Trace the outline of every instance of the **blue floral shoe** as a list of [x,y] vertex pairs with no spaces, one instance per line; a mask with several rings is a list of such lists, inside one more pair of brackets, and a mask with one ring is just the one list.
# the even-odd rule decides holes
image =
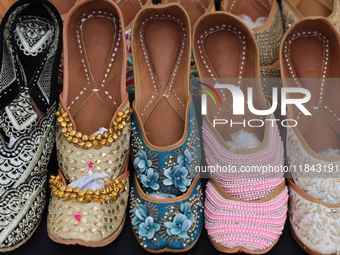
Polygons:
[[193,103],[189,92],[190,52],[190,22],[184,9],[178,4],[163,5],[146,7],[139,13],[132,29],[132,49],[134,62],[136,98],[133,104],[134,112],[131,117],[132,125],[132,153],[135,170],[133,186],[131,192],[131,218],[134,231],[139,243],[148,251],[153,253],[168,252],[183,252],[193,247],[201,232],[203,221],[203,202],[201,182],[195,170],[200,161],[199,132]]

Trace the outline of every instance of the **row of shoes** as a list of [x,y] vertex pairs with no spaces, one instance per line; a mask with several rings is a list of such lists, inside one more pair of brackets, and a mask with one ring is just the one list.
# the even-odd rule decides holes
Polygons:
[[[151,252],[172,252],[187,251],[195,245],[202,230],[204,218],[209,238],[216,249],[227,253],[242,252],[260,254],[267,252],[275,245],[282,233],[288,208],[288,192],[282,172],[268,172],[262,176],[244,176],[213,172],[206,188],[204,205],[200,174],[195,170],[201,163],[200,132],[193,102],[189,90],[189,78],[192,72],[192,51],[199,78],[209,78],[218,83],[221,78],[239,78],[238,86],[244,93],[250,86],[253,90],[255,109],[268,109],[270,102],[265,98],[260,78],[254,83],[242,78],[259,78],[266,73],[262,70],[280,69],[284,87],[305,87],[315,95],[305,106],[312,116],[304,116],[298,108],[288,107],[289,119],[299,120],[299,126],[287,129],[285,151],[278,126],[269,121],[262,127],[240,129],[213,125],[213,119],[233,115],[232,94],[224,89],[216,91],[222,102],[217,112],[213,100],[208,99],[208,107],[214,112],[203,118],[202,133],[206,163],[211,166],[283,166],[286,152],[288,164],[296,166],[327,166],[329,173],[309,177],[300,172],[288,180],[290,193],[289,216],[293,236],[302,247],[311,254],[330,254],[339,252],[339,196],[338,187],[340,180],[328,166],[338,164],[340,156],[336,155],[339,141],[337,86],[327,84],[327,78],[339,78],[340,38],[336,27],[337,21],[330,22],[337,13],[338,1],[282,1],[283,14],[288,30],[285,34],[281,21],[281,11],[276,1],[223,1],[221,6],[224,12],[204,12],[213,8],[212,2],[206,3],[203,13],[194,15],[177,3],[155,5],[138,2],[141,11],[123,15],[124,9],[110,0],[80,0],[69,10],[58,11],[50,2],[39,0],[23,0],[14,4],[6,13],[0,27],[1,60],[0,83],[0,161],[0,251],[10,251],[25,243],[32,235],[39,224],[46,202],[45,183],[49,183],[51,191],[47,222],[48,234],[54,242],[97,247],[107,245],[117,238],[124,226],[128,201],[130,196],[130,215],[134,233],[142,247]],[[234,148],[228,141],[239,131],[253,133],[260,142],[252,148]],[[126,89],[126,75],[129,64],[129,49],[133,63],[135,99],[131,107]],[[60,170],[57,175],[49,177],[46,169],[55,142]],[[249,16],[253,21],[267,15],[270,24],[251,29],[240,17]],[[57,91],[63,39],[63,87],[57,107]],[[244,115],[232,119],[239,122],[245,119],[276,119],[272,114],[262,118],[247,110]],[[135,170],[130,182],[128,166],[130,150]],[[66,13],[63,27],[59,13]],[[332,151],[332,156],[324,154],[325,147]],[[309,15],[330,16],[307,18],[302,17]],[[125,34],[127,26],[131,31],[131,37]],[[300,78],[318,78],[307,82]]]

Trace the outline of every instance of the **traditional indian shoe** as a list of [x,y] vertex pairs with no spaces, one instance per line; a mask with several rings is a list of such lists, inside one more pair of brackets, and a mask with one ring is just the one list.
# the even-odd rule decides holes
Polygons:
[[52,176],[49,182],[52,191],[48,215],[48,233],[51,239],[61,244],[76,244],[93,247],[98,247],[106,245],[113,241],[120,233],[124,225],[129,187],[128,159],[129,153],[131,111],[125,87],[126,59],[126,47],[121,13],[119,7],[111,0],[85,0],[73,7],[67,16],[65,22],[64,37],[65,71],[63,92],[60,96],[60,108],[57,114],[57,150],[60,169],[58,176]]
[[325,17],[335,26],[338,31],[340,31],[340,4],[338,0],[282,0],[281,4],[284,23],[285,29],[287,30],[296,22],[301,19],[305,17],[314,16],[320,16]]
[[203,225],[203,218],[202,189],[199,177],[194,168],[200,163],[199,134],[195,112],[189,90],[189,78],[191,47],[191,28],[188,16],[183,7],[175,3],[147,7],[138,14],[132,30],[132,51],[135,62],[136,94],[133,106],[134,112],[132,116],[132,153],[135,170],[133,186],[131,192],[131,205],[130,210],[133,229],[138,241],[144,249],[152,253],[171,252],[183,252],[192,248],[197,241]]
[[[217,250],[228,253],[244,252],[254,254],[262,254],[270,250],[278,240],[282,232],[286,219],[288,191],[281,171],[264,171],[265,167],[271,167],[279,169],[284,164],[284,154],[283,145],[276,122],[271,122],[274,116],[257,116],[246,109],[244,115],[233,115],[233,105],[232,95],[229,90],[217,89],[217,93],[221,99],[221,105],[217,107],[209,97],[207,101],[207,115],[203,117],[202,135],[207,166],[215,168],[207,185],[204,211],[205,217],[205,225],[210,240]],[[209,77],[213,83],[225,83],[220,77],[233,79],[244,94],[248,87],[252,87],[254,108],[263,110],[270,108],[263,93],[260,76],[260,55],[255,36],[250,28],[240,18],[226,12],[205,14],[198,20],[193,33],[193,51],[200,79]],[[213,125],[214,119],[226,119],[230,122],[240,123],[246,120],[256,119],[265,124],[255,127],[239,125]],[[256,140],[249,144],[236,144],[233,137],[243,132],[241,140]],[[246,167],[252,169],[257,168],[263,171],[244,173],[241,169]],[[226,169],[232,167],[230,171],[217,169]],[[243,79],[245,78],[259,78],[257,79]]]
[[[323,17],[315,17],[311,18],[305,18],[294,23],[284,36],[281,47],[280,57],[283,82],[283,87],[298,87],[310,90],[311,98],[304,106],[311,115],[306,115],[293,105],[288,105],[287,118],[296,120],[297,126],[287,128],[286,151],[288,164],[295,170],[290,173],[292,178],[289,182],[290,194],[290,224],[293,236],[302,248],[312,254],[335,254],[340,251],[338,238],[340,227],[337,220],[340,209],[340,195],[338,191],[340,187],[340,180],[337,168],[340,163],[340,144],[339,135],[340,131],[339,127],[340,105],[336,95],[340,92],[337,82],[340,76],[339,60],[340,56],[339,35],[329,20]],[[288,98],[301,98],[301,94],[288,94]]]
[[48,174],[46,169],[51,155],[55,140],[55,116],[57,93],[57,68],[60,60],[62,40],[62,22],[56,9],[48,2],[37,0],[23,0],[16,3],[11,7],[5,16],[0,27],[1,60],[0,77],[0,184],[0,252],[11,251],[25,243],[33,234],[41,220],[46,202],[46,185]]

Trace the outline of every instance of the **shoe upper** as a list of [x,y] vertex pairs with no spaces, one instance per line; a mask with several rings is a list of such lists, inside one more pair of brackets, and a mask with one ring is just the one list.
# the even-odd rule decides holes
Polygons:
[[0,196],[1,212],[0,219],[2,223],[0,227],[0,249],[8,249],[22,242],[32,234],[42,215],[46,201],[45,184],[48,176],[46,168],[50,158],[55,139],[55,121],[57,72],[55,70],[60,60],[61,48],[62,23],[57,11],[52,4],[39,1],[22,1],[13,5],[6,15],[0,27],[1,60],[0,83],[0,134]]

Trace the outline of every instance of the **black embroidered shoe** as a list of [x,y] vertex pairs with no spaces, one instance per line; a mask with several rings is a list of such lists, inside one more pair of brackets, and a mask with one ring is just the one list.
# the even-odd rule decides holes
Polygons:
[[0,26],[0,252],[13,250],[27,241],[36,229],[42,216],[46,201],[45,185],[48,174],[46,168],[50,158],[55,139],[55,117],[57,93],[57,74],[62,46],[62,22],[56,9],[51,3],[40,0],[23,0],[16,3],[9,9]]

